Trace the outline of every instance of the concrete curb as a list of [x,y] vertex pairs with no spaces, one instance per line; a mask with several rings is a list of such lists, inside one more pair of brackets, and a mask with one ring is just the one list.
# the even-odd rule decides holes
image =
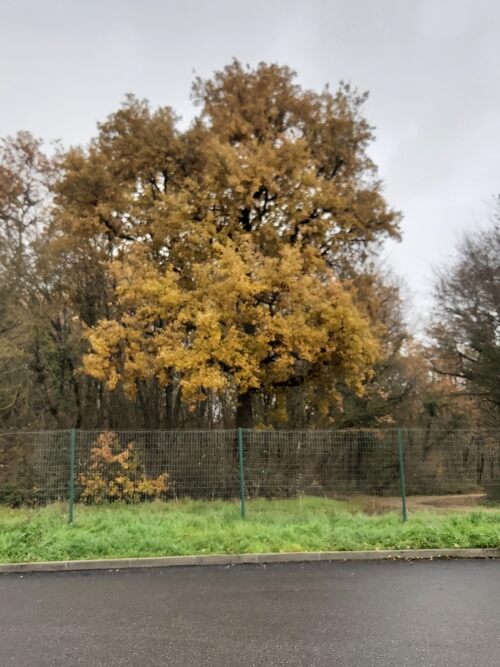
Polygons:
[[242,554],[222,555],[188,556],[108,559],[92,560],[76,560],[24,563],[12,563],[0,564],[0,574],[11,573],[79,571],[106,570],[182,566],[196,566],[281,563],[298,562],[373,560],[422,560],[445,559],[479,559],[500,558],[500,548],[465,548],[463,549],[419,549],[364,551],[299,552]]

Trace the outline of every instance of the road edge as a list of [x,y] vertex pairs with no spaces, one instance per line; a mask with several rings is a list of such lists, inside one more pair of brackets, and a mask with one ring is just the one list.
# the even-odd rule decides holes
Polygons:
[[417,560],[450,559],[491,559],[500,558],[500,548],[455,548],[453,549],[417,549],[365,551],[288,552],[278,553],[255,553],[220,555],[204,555],[132,558],[81,560],[51,561],[24,563],[8,563],[0,564],[0,574],[13,573],[80,571],[131,569],[140,568],[193,566],[256,564],[329,561]]

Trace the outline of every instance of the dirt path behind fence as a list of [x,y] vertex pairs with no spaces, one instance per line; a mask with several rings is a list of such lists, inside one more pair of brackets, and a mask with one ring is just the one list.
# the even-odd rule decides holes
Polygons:
[[[431,511],[443,513],[462,511],[469,511],[473,509],[488,509],[480,504],[486,499],[486,494],[482,493],[476,493],[472,494],[448,495],[430,496],[432,495],[407,496],[407,506],[409,511]],[[399,511],[401,508],[401,498],[396,496],[385,497],[371,496],[360,496],[357,500],[359,499],[360,509],[370,514],[377,514],[389,511]]]

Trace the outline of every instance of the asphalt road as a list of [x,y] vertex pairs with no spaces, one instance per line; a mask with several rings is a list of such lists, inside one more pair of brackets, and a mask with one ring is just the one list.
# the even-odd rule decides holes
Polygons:
[[0,575],[0,666],[26,667],[86,665],[91,666],[153,666],[162,665],[231,667],[292,665],[312,667],[362,667],[366,666],[401,667],[497,667],[500,663],[500,561],[435,561],[431,562],[343,562],[252,566],[180,568],[81,573]]

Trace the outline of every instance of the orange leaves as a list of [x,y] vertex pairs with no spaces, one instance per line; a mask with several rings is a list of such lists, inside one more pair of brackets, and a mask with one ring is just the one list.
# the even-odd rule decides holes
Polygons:
[[138,502],[145,499],[158,498],[169,489],[169,477],[167,473],[163,473],[155,478],[150,478],[145,474],[143,465],[133,443],[129,443],[126,448],[122,449],[117,433],[107,432],[101,434],[97,439],[95,445],[91,450],[89,473],[79,476],[79,482],[82,486],[81,497],[84,501],[95,503],[111,501]]
[[85,358],[85,370],[96,377],[106,376],[108,387],[114,388],[119,380],[130,393],[139,379],[154,377],[166,385],[172,370],[179,377],[184,400],[190,402],[201,400],[207,391],[220,392],[234,386],[240,394],[249,390],[307,381],[316,376],[332,385],[340,378],[359,392],[377,356],[377,346],[366,321],[356,309],[349,294],[324,266],[290,246],[284,246],[276,258],[260,254],[249,238],[239,246],[215,244],[210,260],[192,265],[193,280],[184,288],[176,277],[144,260],[132,270],[127,264],[114,266],[114,274],[118,281],[117,292],[124,311],[120,322],[101,321],[87,336],[93,351]]

